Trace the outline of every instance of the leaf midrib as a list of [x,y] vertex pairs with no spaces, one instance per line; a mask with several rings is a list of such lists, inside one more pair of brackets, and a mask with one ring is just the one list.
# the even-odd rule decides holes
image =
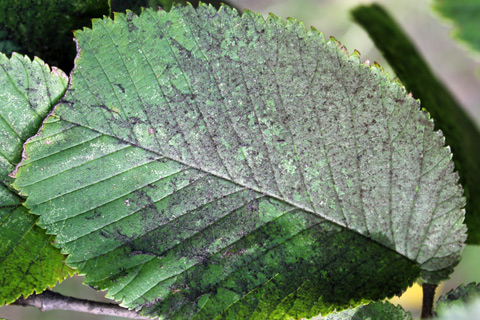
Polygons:
[[[126,144],[130,145],[135,148],[139,148],[144,150],[161,156],[167,159],[184,165],[191,169],[195,169],[215,177],[229,182],[271,198],[283,202],[292,206],[295,208],[316,216],[321,218],[333,224],[352,232],[380,245],[385,248],[401,256],[417,265],[416,261],[388,246],[383,243],[371,238],[359,231],[349,227],[331,219],[327,216],[314,211],[299,204],[286,199],[284,199],[272,193],[239,182],[214,172],[210,172],[204,168],[194,165],[170,155],[163,154],[157,150],[150,149],[144,146],[138,145],[130,141],[125,140],[111,134],[103,132],[100,130],[92,128],[84,124],[76,122],[72,120],[67,120],[55,114],[56,109],[62,105],[62,101],[56,105],[49,118],[52,117],[76,125],[80,126],[98,133],[115,139]],[[23,158],[17,167],[21,167],[24,160],[28,159],[28,155],[27,158]]]

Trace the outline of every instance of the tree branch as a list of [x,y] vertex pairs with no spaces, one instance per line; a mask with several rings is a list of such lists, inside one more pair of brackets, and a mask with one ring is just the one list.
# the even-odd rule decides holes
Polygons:
[[425,283],[422,285],[423,291],[423,301],[422,306],[421,319],[425,319],[432,318],[433,314],[433,305],[435,293],[436,287],[437,289],[437,284],[429,284]]
[[115,316],[133,319],[146,319],[150,320],[152,318],[141,316],[137,312],[121,307],[117,304],[100,302],[66,296],[49,290],[47,290],[40,294],[33,294],[27,298],[20,298],[11,305],[15,305],[36,307],[43,312],[53,310],[61,310],[83,312],[93,314]]

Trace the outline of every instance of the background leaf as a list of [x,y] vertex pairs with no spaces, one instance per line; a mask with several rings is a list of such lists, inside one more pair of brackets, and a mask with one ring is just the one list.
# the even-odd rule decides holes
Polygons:
[[283,21],[271,15],[267,20],[248,11],[241,17],[225,5],[218,12],[212,7],[201,6],[196,10],[189,6],[174,8],[170,12],[146,10],[139,18],[130,12],[115,15],[115,20],[94,20],[93,29],[76,32],[80,53],[67,96],[44,124],[41,134],[25,145],[26,158],[19,169],[15,186],[28,198],[26,205],[41,216],[39,223],[57,236],[57,244],[69,257],[67,262],[87,275],[86,282],[100,289],[109,289],[109,295],[129,307],[141,308],[144,313],[174,318],[210,319],[232,315],[257,319],[313,316],[371,299],[379,299],[400,292],[421,273],[430,282],[445,277],[456,263],[465,240],[461,190],[441,134],[433,131],[433,123],[398,83],[389,81],[379,69],[359,64],[357,56],[348,57],[334,40],[325,42],[323,36],[293,20]]
[[7,55],[11,55],[11,53],[15,51],[19,51],[21,48],[19,44],[15,41],[11,39],[7,33],[7,32],[0,30],[0,52],[2,52]]
[[480,12],[480,0],[435,0],[433,3],[433,8],[445,18],[452,22],[454,27],[453,36],[469,47],[477,52],[480,52],[480,36],[478,32],[480,29],[480,21],[477,14]]
[[64,70],[71,70],[76,52],[72,31],[87,26],[91,25],[90,19],[97,17],[99,18],[110,13],[108,0],[62,0],[16,1],[0,1],[0,29],[8,34],[10,39],[16,42],[20,48],[15,48],[15,50],[28,55],[32,58],[36,56],[40,57],[50,65],[59,67]]
[[466,304],[470,303],[476,299],[480,298],[480,284],[475,283],[471,283],[467,285],[462,285],[450,291],[438,299],[435,309],[435,313],[438,315],[442,315],[449,309],[459,308],[460,309],[466,305]]
[[446,142],[452,149],[455,166],[460,176],[460,182],[464,189],[467,201],[465,222],[468,227],[468,235],[467,244],[480,244],[480,134],[476,125],[445,87],[435,77],[426,63],[408,38],[396,23],[384,9],[376,3],[368,6],[360,6],[352,11],[353,17],[369,34],[375,44],[383,54],[390,64],[399,78],[408,90],[412,92],[413,96],[421,100],[421,105],[432,115],[437,129],[441,129],[445,135]]
[[21,159],[22,145],[26,139],[35,134],[44,118],[48,112],[64,93],[67,82],[66,76],[58,69],[49,70],[48,66],[37,58],[32,62],[26,57],[14,54],[11,59],[0,53],[0,190],[0,305],[13,302],[21,295],[26,297],[35,291],[40,292],[62,280],[72,271],[62,263],[64,258],[51,244],[55,237],[46,235],[44,231],[35,225],[37,217],[30,215],[26,209],[21,206],[22,199],[9,189],[12,179],[7,176]]
[[412,316],[409,312],[405,312],[400,305],[396,306],[388,302],[372,302],[367,305],[361,305],[353,309],[348,309],[341,312],[331,314],[324,318],[326,320],[361,320],[374,319],[405,320],[412,320]]

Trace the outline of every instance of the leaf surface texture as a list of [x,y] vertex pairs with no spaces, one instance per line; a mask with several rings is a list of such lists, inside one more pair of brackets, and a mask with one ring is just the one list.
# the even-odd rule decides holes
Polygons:
[[435,120],[435,127],[441,130],[446,138],[446,144],[452,148],[454,164],[460,176],[459,182],[463,187],[466,200],[466,212],[465,223],[468,228],[467,244],[480,244],[480,134],[478,126],[448,90],[435,76],[426,62],[405,33],[385,9],[378,4],[357,6],[352,12],[354,18],[367,32],[394,70],[397,76],[414,97],[421,100],[421,107],[427,110]]
[[325,41],[322,35],[294,20],[284,21],[272,15],[267,19],[247,11],[241,16],[225,5],[218,10],[204,4],[195,10],[192,6],[174,7],[170,12],[145,10],[139,17],[130,12],[115,15],[115,19],[94,20],[93,28],[75,32],[80,50],[67,95],[44,124],[41,133],[24,146],[27,157],[19,168],[15,185],[27,199],[26,205],[41,218],[38,223],[57,236],[57,245],[69,256],[67,262],[86,275],[86,282],[100,289],[109,289],[109,296],[122,301],[124,306],[141,309],[143,313],[173,319],[212,319],[221,318],[282,319],[292,317],[311,317],[372,299],[380,299],[400,292],[420,274],[433,281],[445,276],[457,262],[465,237],[462,191],[441,134],[433,131],[433,123],[398,83],[390,82],[380,70],[360,64],[357,56],[347,56],[333,40]]

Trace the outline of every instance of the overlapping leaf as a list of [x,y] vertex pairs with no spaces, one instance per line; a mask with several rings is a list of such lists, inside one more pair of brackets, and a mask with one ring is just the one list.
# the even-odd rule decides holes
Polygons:
[[93,29],[75,32],[80,51],[67,95],[45,122],[40,134],[25,145],[26,158],[18,170],[15,186],[27,197],[26,205],[40,217],[39,223],[57,236],[57,244],[69,256],[67,262],[86,275],[86,282],[101,289],[108,289],[111,297],[123,300],[123,306],[142,309],[143,313],[175,319],[251,318],[255,319],[308,317],[346,307],[368,299],[380,299],[401,291],[420,274],[431,282],[445,276],[457,262],[465,237],[462,191],[441,134],[433,131],[433,123],[398,83],[389,81],[379,70],[359,63],[357,56],[348,57],[333,40],[326,42],[321,34],[293,20],[284,21],[247,12],[240,16],[227,6],[221,7],[176,7],[169,12],[145,10],[139,18],[131,13],[93,22]]
[[50,245],[55,237],[46,235],[45,231],[34,225],[38,217],[29,214],[27,210],[21,206],[22,199],[9,189],[12,179],[7,176],[15,167],[21,158],[23,142],[36,133],[48,112],[63,94],[66,88],[67,80],[65,75],[56,68],[51,73],[49,69],[41,60],[36,59],[32,62],[27,58],[14,53],[11,59],[0,53],[0,210],[0,305],[13,302],[21,295],[26,297],[35,291],[40,293],[48,286],[54,286],[58,280],[62,280],[72,271],[63,264],[64,256],[60,254],[59,250]]

